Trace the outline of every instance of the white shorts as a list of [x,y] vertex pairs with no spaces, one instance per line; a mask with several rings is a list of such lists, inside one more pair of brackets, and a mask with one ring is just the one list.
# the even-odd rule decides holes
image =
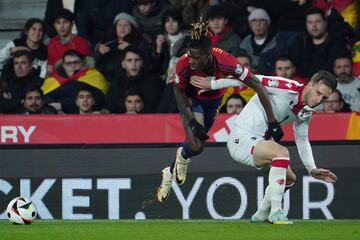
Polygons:
[[236,161],[246,165],[252,166],[258,169],[259,170],[263,168],[261,167],[256,167],[254,163],[253,156],[253,152],[256,144],[264,139],[262,136],[248,132],[248,131],[245,130],[235,129],[230,133],[229,139],[228,137],[227,147],[232,158]]

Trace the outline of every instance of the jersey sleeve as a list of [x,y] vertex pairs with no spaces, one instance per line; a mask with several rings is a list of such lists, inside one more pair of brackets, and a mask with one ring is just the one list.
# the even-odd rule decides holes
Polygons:
[[224,51],[223,51],[221,55],[221,58],[224,62],[219,64],[219,68],[223,71],[228,73],[230,75],[234,76],[234,78],[238,79],[243,82],[247,81],[251,74],[251,71],[241,64],[235,57],[228,53]]
[[295,135],[295,141],[298,151],[300,158],[308,172],[309,172],[310,174],[311,170],[316,169],[316,167],[310,143],[308,139],[308,129],[311,116],[307,119],[302,121],[299,120],[295,121],[293,126]]

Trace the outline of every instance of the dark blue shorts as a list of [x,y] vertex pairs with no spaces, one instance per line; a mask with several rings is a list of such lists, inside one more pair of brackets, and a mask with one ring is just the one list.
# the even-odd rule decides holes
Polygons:
[[215,120],[219,109],[219,107],[222,101],[222,98],[210,100],[199,100],[192,98],[191,97],[192,105],[190,108],[192,112],[196,112],[203,113],[204,115],[204,125],[207,131],[209,131]]

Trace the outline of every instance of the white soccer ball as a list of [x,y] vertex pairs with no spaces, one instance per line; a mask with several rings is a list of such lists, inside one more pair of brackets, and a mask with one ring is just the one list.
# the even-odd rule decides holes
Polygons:
[[33,202],[30,200],[24,197],[17,197],[10,201],[10,202],[7,207],[7,215],[10,221],[17,224],[31,224],[35,219],[37,215],[37,211],[35,206]]

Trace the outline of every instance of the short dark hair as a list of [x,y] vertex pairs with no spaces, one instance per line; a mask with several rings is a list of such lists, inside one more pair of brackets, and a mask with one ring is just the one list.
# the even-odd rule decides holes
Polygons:
[[277,57],[275,62],[280,61],[290,61],[293,65],[293,60],[289,57],[291,56],[285,55],[281,55]]
[[344,58],[349,60],[352,66],[353,62],[353,60],[351,56],[349,55],[340,55],[336,57],[334,61],[334,63],[335,65],[335,61],[338,59]]
[[322,70],[320,71],[319,71],[311,77],[310,81],[313,84],[317,83],[321,81],[333,91],[336,89],[337,85],[337,80],[335,76],[329,72],[327,71]]
[[251,66],[252,64],[252,59],[250,55],[243,51],[240,51],[236,53],[233,55],[237,58],[240,57],[244,57],[249,59],[250,63]]
[[136,95],[141,96],[139,97],[143,100],[141,101],[144,101],[143,95],[141,91],[140,90],[140,89],[134,87],[130,87],[132,88],[127,89],[124,94],[125,98],[125,100],[128,96],[132,96]]
[[206,12],[206,18],[207,20],[217,18],[223,18],[227,19],[228,18],[225,11],[223,7],[219,5],[213,5],[209,7]]
[[55,23],[56,20],[60,18],[66,19],[67,20],[71,22],[75,20],[75,16],[74,13],[73,13],[69,10],[65,8],[61,8],[63,9],[59,9],[55,14],[53,23]]
[[127,54],[127,53],[131,52],[136,54],[140,56],[140,57],[144,62],[144,57],[142,51],[141,53],[140,49],[132,45],[131,45],[127,47],[122,51],[122,56],[121,60],[122,62],[125,58]]
[[247,103],[246,101],[240,94],[236,93],[232,93],[226,100],[224,105],[221,107],[220,112],[225,113],[227,112],[227,105],[229,101],[229,100],[234,99],[240,99],[244,107]]
[[326,16],[324,10],[323,10],[319,8],[313,7],[315,8],[310,8],[306,13],[306,18],[310,15],[318,14],[321,15],[322,19],[325,20],[326,20]]
[[32,84],[28,84],[25,88],[24,95],[22,96],[25,100],[27,94],[31,92],[35,92],[35,91],[39,93],[41,98],[45,97],[44,96],[44,95],[40,87],[36,85]]
[[139,5],[143,5],[149,3],[155,2],[157,0],[136,0],[136,4]]
[[201,17],[198,22],[195,22],[191,24],[192,29],[191,30],[191,37],[188,43],[187,49],[188,48],[201,49],[206,51],[210,51],[212,47],[212,44],[210,38],[208,34],[208,22],[203,21]]
[[85,91],[90,92],[93,98],[94,98],[94,87],[91,86],[87,84],[79,82],[79,84],[78,84],[75,96],[77,98],[80,92]]
[[28,58],[29,62],[32,63],[34,58],[31,52],[26,50],[18,50],[20,51],[15,51],[13,54],[13,59],[24,56]]
[[182,28],[183,20],[181,14],[181,12],[176,9],[172,8],[165,12],[165,13],[162,18],[162,22],[164,27],[166,22],[169,18],[171,18],[178,22],[179,28],[180,29]]
[[62,59],[64,60],[66,56],[76,56],[80,58],[82,60],[84,60],[85,57],[86,56],[80,53],[76,50],[75,49],[71,49],[66,51],[65,51],[63,55],[63,58]]

